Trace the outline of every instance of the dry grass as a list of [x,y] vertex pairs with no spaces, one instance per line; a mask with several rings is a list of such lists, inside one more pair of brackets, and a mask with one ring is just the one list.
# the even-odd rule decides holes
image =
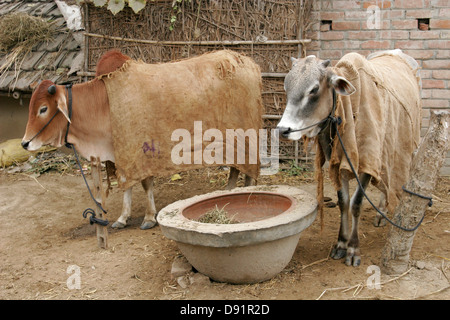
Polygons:
[[212,209],[206,212],[206,213],[199,217],[198,222],[206,223],[219,224],[232,224],[239,223],[239,221],[235,220],[234,217],[228,217],[227,212],[225,208],[228,204],[227,202],[222,208],[218,208],[217,204],[213,209]]
[[12,12],[0,18],[0,52],[7,52],[16,46],[21,46],[30,49],[37,43],[41,41],[47,41],[51,40],[54,34],[55,30],[54,24],[39,17],[32,16],[26,13],[18,12]]
[[13,66],[16,71],[20,70],[21,65],[26,58],[28,54],[36,44],[45,41],[51,41],[56,33],[56,29],[55,24],[39,17],[32,16],[26,13],[20,12],[13,12],[0,17],[0,53],[7,53],[5,61],[0,67],[0,73],[3,73],[3,71],[9,69]]

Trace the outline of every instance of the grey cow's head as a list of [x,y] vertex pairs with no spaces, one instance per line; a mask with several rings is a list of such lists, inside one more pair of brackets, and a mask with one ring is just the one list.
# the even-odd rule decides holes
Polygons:
[[312,55],[301,59],[291,58],[293,65],[290,71],[285,78],[284,87],[287,97],[287,104],[285,110],[277,128],[283,138],[291,140],[299,140],[304,134],[308,137],[315,137],[320,131],[320,127],[316,126],[302,131],[294,131],[314,124],[325,118],[330,114],[332,107],[332,88],[334,88],[338,94],[345,95],[350,95],[356,91],[352,84],[344,78],[337,75],[329,68],[330,60],[321,60]]

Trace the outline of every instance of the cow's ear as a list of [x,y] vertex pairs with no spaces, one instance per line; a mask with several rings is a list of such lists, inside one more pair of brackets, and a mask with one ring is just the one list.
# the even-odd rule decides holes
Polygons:
[[332,60],[328,59],[321,62],[321,63],[324,68],[326,68],[330,65],[331,61]]
[[330,85],[335,89],[338,94],[345,95],[349,95],[353,94],[356,90],[356,89],[349,81],[342,77],[334,74],[329,78]]
[[57,107],[65,117],[70,124],[71,122],[71,121],[68,115],[68,110],[67,103],[65,95],[61,92],[58,93],[57,103]]

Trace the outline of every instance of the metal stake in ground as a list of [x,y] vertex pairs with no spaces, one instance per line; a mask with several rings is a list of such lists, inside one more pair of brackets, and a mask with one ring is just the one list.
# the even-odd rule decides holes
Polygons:
[[[93,194],[96,201],[100,203],[104,208],[106,199],[106,195],[105,191],[103,187],[101,169],[101,162],[99,157],[91,157],[91,172],[94,186],[93,190]],[[100,248],[106,249],[108,245],[108,235],[107,226],[96,224],[96,228],[98,244]],[[101,209],[97,206],[95,206],[95,210],[96,216],[103,220],[103,213]]]
[[[418,194],[431,196],[436,184],[446,154],[450,147],[450,112],[435,112],[431,111],[430,121],[430,125],[428,130],[415,154],[411,165],[410,178],[405,188]],[[409,256],[416,231],[405,231],[395,227],[391,226],[385,246],[382,252],[381,262],[383,271],[388,274],[399,274],[406,271],[409,263]],[[393,220],[394,222],[407,228],[414,227],[423,216],[429,204],[429,200],[423,198],[410,193],[405,192],[399,204],[394,213]]]

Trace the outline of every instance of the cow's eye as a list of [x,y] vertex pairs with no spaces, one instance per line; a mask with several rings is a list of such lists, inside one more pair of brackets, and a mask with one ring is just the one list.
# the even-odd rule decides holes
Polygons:
[[314,86],[311,90],[310,89],[309,95],[314,95],[318,93],[319,89],[319,85]]
[[48,108],[46,107],[48,106],[44,106],[40,108],[39,113],[39,114],[43,114],[46,113]]

